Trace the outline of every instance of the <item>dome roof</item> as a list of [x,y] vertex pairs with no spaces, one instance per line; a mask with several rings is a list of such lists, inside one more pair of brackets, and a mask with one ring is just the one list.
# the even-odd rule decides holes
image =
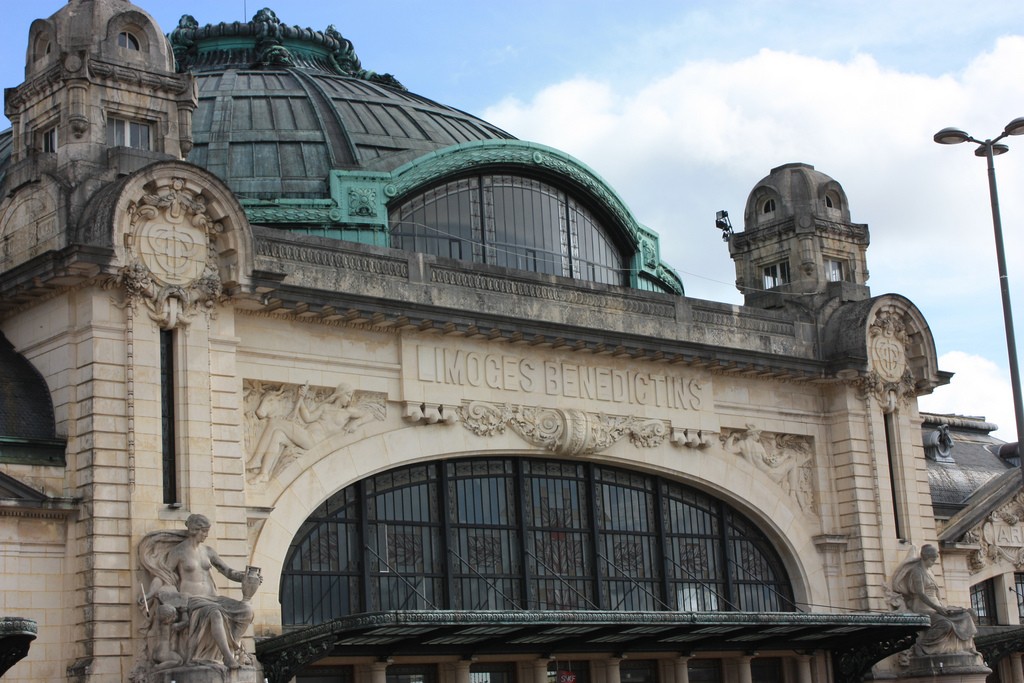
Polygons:
[[431,151],[467,142],[513,138],[508,133],[474,116],[409,92],[394,78],[363,69],[350,42],[329,26],[324,32],[282,25],[271,10],[263,9],[249,22],[222,23],[199,27],[191,16],[185,15],[170,36],[179,71],[193,70],[198,81],[199,104],[193,118],[194,146],[187,160],[218,174],[242,199],[329,198],[329,170],[390,171]]
[[814,169],[812,165],[804,163],[789,163],[775,168],[755,185],[748,197],[744,214],[745,231],[755,228],[760,224],[790,219],[808,219],[812,217],[826,217],[836,220],[850,222],[850,213],[845,192],[839,183],[829,176]]

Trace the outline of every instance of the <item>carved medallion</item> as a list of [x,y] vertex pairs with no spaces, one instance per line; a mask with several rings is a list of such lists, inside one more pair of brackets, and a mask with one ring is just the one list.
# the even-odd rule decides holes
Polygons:
[[196,311],[210,306],[221,297],[222,288],[218,264],[217,236],[223,228],[207,216],[205,199],[199,192],[187,186],[184,179],[172,178],[162,184],[157,180],[147,186],[147,193],[129,205],[130,225],[125,237],[128,263],[121,270],[116,282],[126,289],[130,303],[142,300],[149,308],[152,316],[164,329],[186,324]]
[[857,380],[864,399],[872,395],[879,402],[886,413],[893,412],[901,401],[916,394],[916,381],[907,361],[906,349],[909,340],[903,313],[891,305],[880,308],[868,330],[868,355],[871,368],[867,374]]
[[902,317],[898,312],[890,308],[883,308],[878,313],[869,330],[870,344],[869,351],[873,368],[885,382],[900,382],[907,367],[906,352],[907,333]]
[[148,221],[138,231],[137,251],[139,260],[150,272],[157,281],[167,285],[189,285],[199,278],[206,268],[207,237],[204,231],[187,224],[173,224],[160,221]]

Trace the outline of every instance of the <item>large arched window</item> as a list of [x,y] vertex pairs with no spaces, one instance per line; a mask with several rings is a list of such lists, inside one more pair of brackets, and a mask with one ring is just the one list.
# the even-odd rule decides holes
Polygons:
[[662,478],[583,462],[495,458],[440,461],[410,466],[370,477],[333,495],[302,525],[287,553],[280,589],[284,625],[308,625],[355,613],[397,610],[462,610],[793,611],[791,586],[776,550],[757,527],[726,504],[690,487]]
[[615,285],[628,285],[629,279],[625,267],[626,259],[604,226],[586,207],[561,189],[534,179],[511,175],[480,175],[449,181],[407,199],[390,211],[391,245],[397,248],[464,260]]

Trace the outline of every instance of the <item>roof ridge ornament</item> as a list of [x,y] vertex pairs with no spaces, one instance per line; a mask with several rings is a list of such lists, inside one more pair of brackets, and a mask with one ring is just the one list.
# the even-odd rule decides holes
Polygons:
[[[168,34],[179,72],[194,70],[201,71],[213,67],[221,68],[226,64],[236,64],[251,68],[310,68],[377,83],[401,90],[406,89],[392,74],[381,74],[363,68],[351,41],[345,38],[332,24],[322,31],[283,24],[272,9],[262,8],[247,22],[223,22],[201,26],[191,14],[182,15],[176,28]],[[238,47],[238,38],[251,38],[251,45]],[[231,39],[230,44],[223,39]]]

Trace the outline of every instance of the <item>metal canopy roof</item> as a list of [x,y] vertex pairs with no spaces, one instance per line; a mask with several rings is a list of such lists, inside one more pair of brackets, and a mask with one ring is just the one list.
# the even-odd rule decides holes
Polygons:
[[692,654],[704,651],[831,651],[837,681],[856,681],[878,660],[911,646],[917,632],[929,626],[928,616],[900,613],[849,613],[635,612],[527,611],[505,612],[431,611],[395,611],[344,617],[258,642],[255,651],[270,681],[284,683],[302,668],[328,656],[388,657],[417,655],[470,657],[484,655],[619,653],[667,653]]

